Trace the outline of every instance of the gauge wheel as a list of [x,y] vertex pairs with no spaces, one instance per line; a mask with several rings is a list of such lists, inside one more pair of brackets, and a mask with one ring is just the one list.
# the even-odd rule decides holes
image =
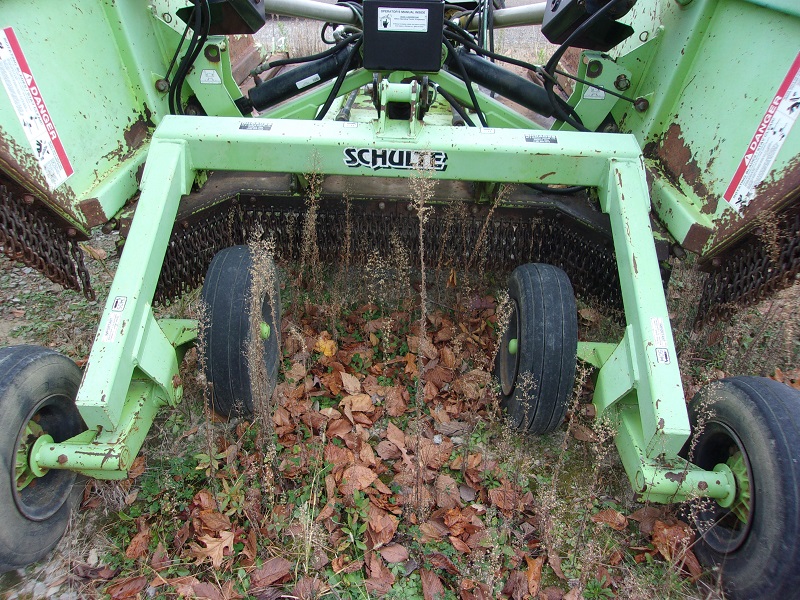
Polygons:
[[39,561],[56,545],[65,532],[78,495],[73,493],[77,475],[72,470],[50,470],[40,477],[33,473],[29,460],[31,448],[40,435],[50,435],[56,443],[70,439],[86,429],[75,403],[82,372],[68,357],[45,348],[24,345],[0,348],[0,452],[5,469],[4,482],[0,487],[0,570],[4,572]]
[[[277,271],[271,259],[259,262],[259,272],[255,274],[252,250],[247,246],[233,246],[217,253],[210,264],[202,289],[206,312],[201,338],[210,402],[216,412],[226,417],[252,415],[258,399],[254,397],[254,389],[267,396],[259,400],[266,402],[275,385],[280,359],[280,302]],[[251,300],[254,288],[259,294],[258,309],[261,313],[251,320]],[[257,370],[258,385],[253,386],[249,359]]]
[[774,380],[758,377],[732,377],[715,382],[702,389],[690,402],[690,417],[695,435],[684,453],[699,467],[710,469],[725,463],[733,472],[736,482],[736,493],[731,505],[724,507],[715,501],[703,501],[691,511],[691,519],[699,537],[695,550],[702,563],[720,569],[724,588],[730,598],[765,599],[794,597],[800,587],[800,423],[800,392]]
[[529,263],[516,268],[509,279],[510,314],[508,324],[501,337],[495,368],[500,387],[501,403],[515,426],[534,434],[545,434],[553,431],[561,424],[565,416],[575,379],[577,340],[577,311],[573,289],[568,277],[564,271],[552,265]]

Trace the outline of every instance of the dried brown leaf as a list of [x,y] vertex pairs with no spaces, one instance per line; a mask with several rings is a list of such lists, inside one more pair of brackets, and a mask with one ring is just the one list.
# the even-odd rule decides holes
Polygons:
[[534,598],[538,596],[541,584],[542,570],[544,560],[544,556],[541,556],[534,558],[525,555],[525,557],[527,568],[526,574],[529,594]]
[[613,509],[609,508],[600,511],[592,516],[591,520],[596,523],[604,524],[617,531],[621,531],[627,528],[628,520],[624,515]]
[[677,557],[681,557],[685,551],[689,548],[694,540],[694,533],[690,527],[685,523],[680,521],[670,524],[657,520],[654,525],[652,537],[652,543],[659,552],[667,561],[671,561]]
[[657,520],[666,518],[663,509],[652,506],[646,506],[632,513],[628,518],[631,520],[638,521],[640,525],[640,532],[645,535],[649,535],[652,534],[654,525]]
[[595,434],[588,426],[575,422],[570,424],[569,430],[570,434],[577,440],[587,442],[595,441]]
[[384,565],[377,552],[370,552],[365,555],[365,560],[369,576],[365,583],[366,589],[376,595],[383,595],[388,593],[395,581],[395,578],[391,571]]
[[387,440],[383,440],[376,446],[376,451],[379,457],[383,460],[394,460],[399,459],[402,455],[399,449],[394,443]]
[[438,575],[426,569],[422,568],[420,572],[422,583],[424,599],[427,600],[442,600],[445,595],[445,589]]
[[144,473],[146,465],[146,461],[144,455],[138,455],[128,471],[128,479],[136,479]]
[[539,600],[563,600],[564,596],[563,592],[560,588],[553,586],[549,586],[540,592],[539,596]]
[[469,554],[471,551],[471,549],[464,541],[457,537],[453,536],[449,536],[449,539],[454,548],[458,551],[465,554]]
[[214,600],[227,600],[219,588],[212,584],[207,582],[199,582],[192,585],[192,589],[194,597],[199,599]]
[[405,435],[397,426],[390,422],[387,427],[387,431],[386,436],[389,441],[393,443],[402,451],[405,447]]
[[435,552],[425,556],[427,560],[433,567],[444,571],[452,575],[460,575],[461,573],[452,561],[452,560],[443,554],[438,552]]
[[86,253],[90,255],[91,258],[98,261],[104,261],[107,257],[107,252],[103,249],[94,247],[88,244],[81,244],[81,246]]
[[380,549],[380,554],[387,563],[399,563],[407,561],[409,557],[408,550],[401,544],[393,543],[395,544],[390,544]]
[[265,562],[262,567],[252,572],[251,579],[251,585],[255,588],[263,588],[280,581],[291,573],[292,563],[281,557],[275,557]]
[[196,558],[198,563],[207,558],[211,560],[212,564],[215,568],[219,568],[222,564],[225,554],[225,549],[232,550],[233,546],[234,536],[233,532],[229,531],[221,531],[219,538],[208,535],[199,536],[198,540],[206,546],[202,547],[194,543],[190,544],[190,555]]
[[216,511],[211,511],[209,512],[202,512],[199,517],[204,527],[212,532],[216,532],[229,529],[231,528],[230,518]]
[[146,587],[148,583],[147,577],[143,576],[129,578],[109,586],[105,588],[105,592],[111,597],[111,600],[121,600],[136,597],[138,593]]
[[139,531],[132,539],[125,553],[126,557],[130,559],[138,559],[144,556],[148,549],[150,538],[150,532],[149,528],[142,518],[137,524]]
[[435,501],[440,508],[449,509],[460,505],[460,494],[459,487],[456,481],[448,475],[441,473],[437,478],[435,484]]
[[369,486],[377,477],[374,471],[366,467],[359,465],[352,465],[344,471],[340,488],[342,494],[346,497],[350,497],[355,490],[363,490]]
[[408,407],[409,393],[403,386],[395,386],[388,389],[386,393],[385,402],[386,409],[389,415],[397,417],[402,416],[406,411]]
[[164,547],[162,542],[159,542],[156,549],[151,557],[150,564],[155,571],[159,571],[168,567],[171,565],[171,561]]
[[341,372],[340,374],[343,386],[347,393],[351,395],[359,394],[361,391],[361,384],[357,377],[345,372]]
[[525,573],[518,571],[511,572],[501,593],[515,600],[523,600],[528,594],[528,584]]
[[557,577],[562,580],[566,581],[567,579],[563,572],[561,565],[562,561],[559,555],[555,553],[547,554],[547,561],[550,566],[553,570]]

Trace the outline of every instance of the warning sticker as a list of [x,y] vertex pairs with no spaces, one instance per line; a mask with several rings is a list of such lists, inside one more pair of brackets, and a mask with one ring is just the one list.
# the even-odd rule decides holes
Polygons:
[[666,332],[663,319],[659,317],[651,317],[651,329],[655,346],[667,346],[666,337]]
[[378,29],[384,31],[413,32],[421,32],[423,33],[428,31],[428,9],[392,8],[378,7]]
[[60,185],[72,174],[73,170],[55,126],[26,60],[13,29],[9,27],[0,31],[0,78],[46,180],[51,191]]
[[215,70],[211,69],[205,69],[201,71],[200,82],[203,84],[208,84],[217,85],[222,84],[222,80],[219,74]]
[[604,90],[589,86],[587,86],[583,96],[585,99],[589,99],[600,100],[605,99],[606,95]]
[[296,87],[301,90],[318,82],[322,80],[319,75],[315,73],[307,77],[296,82]]
[[670,364],[671,363],[669,352],[667,348],[656,348],[656,359],[658,363],[663,364]]
[[114,300],[112,306],[112,312],[122,312],[126,306],[127,298],[126,296],[117,296]]
[[110,313],[105,327],[103,332],[102,341],[109,343],[114,341],[119,330],[122,318],[121,314],[117,312]]
[[239,127],[240,130],[263,131],[268,131],[272,129],[272,123],[265,122],[253,119],[240,122]]
[[800,114],[800,52],[798,54],[761,120],[725,194],[724,198],[740,213],[748,206],[755,196],[755,189],[767,176],[792,127]]
[[550,134],[525,134],[525,142],[536,143],[558,143],[557,136]]

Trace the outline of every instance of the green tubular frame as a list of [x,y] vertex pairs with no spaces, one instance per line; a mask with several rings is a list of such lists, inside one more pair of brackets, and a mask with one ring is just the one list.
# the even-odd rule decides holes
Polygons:
[[[331,175],[410,177],[407,171],[347,167],[343,159],[344,148],[393,149],[447,153],[446,170],[424,172],[430,178],[510,183],[543,182],[597,187],[603,211],[610,215],[628,325],[619,345],[581,343],[578,356],[600,368],[595,394],[599,415],[608,415],[619,425],[616,442],[635,490],[661,502],[699,494],[721,499],[732,496],[735,486],[729,473],[699,470],[676,458],[690,431],[649,218],[649,199],[640,147],[633,136],[562,131],[532,138],[530,129],[475,129],[422,125],[409,131],[408,123],[386,121],[379,133],[378,123],[261,119],[262,129],[240,128],[251,119],[215,117],[165,117],[153,136],[136,214],[101,322],[78,397],[78,405],[90,431],[60,444],[44,439],[31,454],[36,469],[69,468],[101,478],[122,477],[139,449],[158,407],[179,402],[182,390],[177,370],[181,347],[196,337],[195,322],[155,321],[150,306],[181,196],[188,192],[198,170],[316,173]],[[343,95],[365,83],[366,75],[355,73],[342,88]],[[457,83],[441,72],[434,79],[456,91]],[[325,94],[324,86],[304,105],[309,106]],[[291,109],[277,109],[283,117]],[[494,107],[485,96],[486,107]]]

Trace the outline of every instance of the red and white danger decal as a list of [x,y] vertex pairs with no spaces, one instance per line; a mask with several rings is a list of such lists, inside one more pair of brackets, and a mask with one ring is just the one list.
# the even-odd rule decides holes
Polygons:
[[13,29],[9,27],[0,31],[0,78],[46,180],[52,191],[62,183],[74,172],[46,105],[23,53]]
[[799,52],[792,65],[771,102],[758,127],[730,184],[723,196],[740,214],[755,196],[755,189],[767,176],[779,151],[783,145],[800,113],[800,54]]

